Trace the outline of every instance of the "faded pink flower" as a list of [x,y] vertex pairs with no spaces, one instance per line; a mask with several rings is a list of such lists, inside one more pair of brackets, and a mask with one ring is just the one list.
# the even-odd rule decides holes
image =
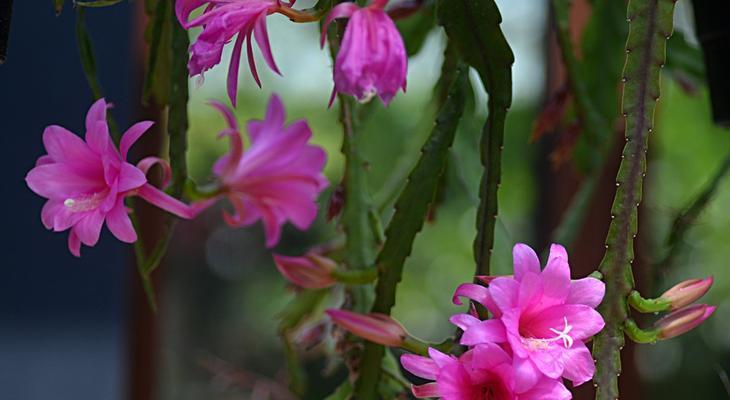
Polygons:
[[584,343],[603,328],[604,322],[600,314],[594,310],[603,298],[605,287],[601,281],[590,277],[571,281],[567,253],[561,245],[552,245],[546,268],[541,271],[538,257],[532,249],[523,244],[518,244],[513,248],[514,266],[514,277],[498,277],[491,280],[488,288],[473,284],[465,284],[456,289],[455,299],[458,303],[458,296],[464,296],[482,304],[495,315],[495,319],[481,321],[470,314],[459,314],[452,317],[451,321],[465,331],[460,342],[465,345],[474,345],[485,342],[503,343],[509,346],[513,353],[517,378],[516,386],[520,388],[529,387],[543,374],[551,378],[563,377],[578,385],[591,379],[595,371],[595,366],[589,350]]
[[706,294],[709,290],[713,283],[713,277],[710,277],[702,279],[691,279],[683,281],[674,286],[665,292],[659,298],[670,303],[669,304],[670,310],[676,310],[692,303]]
[[[277,0],[177,0],[175,9],[178,20],[184,28],[203,27],[202,31],[190,48],[191,55],[188,65],[190,76],[201,75],[207,70],[220,63],[223,47],[237,34],[229,67],[227,86],[229,98],[235,108],[236,104],[239,65],[241,56],[242,46],[246,42],[249,67],[256,83],[261,86],[253,55],[252,38],[256,41],[266,63],[277,74],[281,74],[273,58],[266,25],[266,17],[282,7],[292,6]],[[203,5],[207,6],[201,15],[188,22],[191,13]]]
[[86,117],[86,130],[85,141],[73,133],[57,125],[48,126],[43,133],[43,143],[48,154],[40,157],[35,166],[26,176],[27,186],[37,194],[48,199],[41,212],[41,218],[45,227],[57,231],[70,230],[68,246],[72,254],[79,257],[81,245],[94,246],[97,242],[104,222],[115,237],[124,242],[130,243],[136,241],[137,236],[132,226],[124,200],[126,196],[138,195],[149,202],[182,218],[192,218],[190,207],[148,184],[144,173],[153,164],[162,161],[156,158],[147,158],[135,166],[125,161],[131,145],[154,123],[150,121],[139,122],[128,129],[122,137],[118,151],[110,137],[106,118],[107,103],[101,98],[91,106]]
[[377,313],[372,313],[364,314],[338,309],[329,309],[326,312],[333,322],[342,328],[356,335],[372,342],[387,346],[397,347],[402,345],[408,334],[400,323],[388,315]]
[[328,26],[336,19],[350,17],[334,65],[334,92],[352,95],[362,102],[368,101],[377,94],[384,104],[388,105],[399,89],[406,90],[407,58],[404,42],[393,21],[384,10],[387,0],[375,0],[365,8],[359,8],[355,3],[347,2],[335,6],[327,17],[321,36],[321,45],[324,46]]
[[309,253],[305,256],[293,257],[273,254],[274,261],[278,270],[288,280],[294,284],[304,288],[315,289],[320,289],[329,287],[335,284],[337,280],[331,275],[337,266],[333,260],[314,253]]
[[655,327],[658,331],[658,339],[663,340],[675,337],[685,333],[693,329],[698,326],[713,314],[717,307],[704,304],[694,304],[672,312],[659,320],[655,323]]
[[[221,196],[225,196],[233,206],[234,214],[224,213],[224,219],[231,227],[244,227],[262,219],[266,236],[266,246],[273,247],[280,239],[282,225],[288,220],[300,230],[307,230],[317,215],[316,200],[319,194],[329,184],[322,173],[326,160],[326,154],[322,148],[309,144],[312,133],[306,121],[300,119],[285,127],[285,110],[278,96],[272,95],[264,121],[250,120],[246,126],[251,145],[245,152],[240,130],[234,115],[226,106],[217,102],[209,103],[221,113],[229,126],[218,135],[230,137],[230,151],[215,162],[212,170],[219,180]],[[215,199],[208,199],[194,205],[198,211],[212,204]]]
[[518,390],[515,385],[515,371],[513,367],[513,360],[507,352],[495,344],[488,343],[475,346],[459,357],[444,354],[434,349],[429,349],[429,358],[410,354],[401,356],[401,363],[405,369],[418,376],[435,382],[412,386],[412,392],[418,398],[438,397],[445,400],[475,400],[479,399],[502,400],[566,400],[572,397],[570,392],[557,380],[539,376],[531,387]]

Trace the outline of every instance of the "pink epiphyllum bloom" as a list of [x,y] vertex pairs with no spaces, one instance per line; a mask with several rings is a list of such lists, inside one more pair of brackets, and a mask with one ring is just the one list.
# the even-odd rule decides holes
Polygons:
[[658,338],[663,340],[675,337],[685,333],[693,329],[698,326],[713,314],[717,307],[704,304],[694,304],[675,311],[662,318],[656,322],[655,327],[658,331]]
[[408,335],[402,325],[388,315],[375,313],[362,314],[344,310],[330,309],[326,312],[333,322],[342,328],[356,335],[372,342],[387,346],[397,347],[402,345]]
[[465,345],[473,345],[484,342],[505,343],[511,348],[514,356],[518,388],[530,387],[541,373],[553,379],[563,376],[578,385],[591,379],[595,371],[595,366],[589,350],[584,343],[604,327],[603,317],[594,309],[600,303],[605,292],[605,286],[601,281],[590,277],[571,281],[567,253],[561,245],[552,245],[546,268],[541,271],[538,257],[532,249],[523,244],[518,244],[513,248],[514,266],[514,277],[499,277],[491,280],[488,288],[473,284],[460,285],[455,294],[455,299],[458,303],[458,296],[464,296],[484,305],[497,318],[483,321],[468,314],[459,314],[452,317],[451,321],[465,331],[460,342]]
[[444,354],[434,349],[429,349],[429,357],[406,355],[401,356],[401,363],[404,368],[415,375],[435,382],[412,386],[412,392],[418,398],[438,397],[445,400],[475,400],[479,399],[502,400],[566,400],[572,397],[570,393],[559,380],[550,379],[545,376],[539,376],[531,387],[519,391],[515,386],[515,372],[512,359],[506,351],[494,344],[488,343],[478,345],[467,351],[458,358]]
[[143,159],[138,167],[126,162],[127,153],[132,145],[154,122],[148,121],[139,122],[128,129],[122,137],[118,151],[110,136],[106,118],[107,103],[101,98],[91,106],[86,117],[86,130],[85,141],[73,133],[57,125],[48,126],[43,133],[43,143],[48,154],[38,158],[36,165],[26,176],[27,186],[37,194],[48,199],[41,212],[41,219],[46,228],[56,231],[70,230],[68,246],[72,254],[80,256],[81,243],[92,247],[97,243],[104,221],[112,234],[122,241],[129,243],[136,241],[137,236],[132,226],[124,200],[125,196],[138,195],[153,204],[183,218],[192,218],[192,212],[188,206],[148,184],[145,175],[147,169],[162,160],[155,158]]
[[[212,106],[222,113],[229,126],[218,135],[229,136],[231,145],[229,153],[217,160],[212,169],[221,186],[221,194],[229,200],[235,211],[233,215],[224,211],[224,219],[232,227],[248,226],[260,219],[264,226],[267,247],[273,247],[280,239],[282,225],[288,220],[300,230],[307,230],[317,215],[316,200],[319,194],[328,184],[322,173],[326,160],[326,154],[322,148],[308,144],[312,134],[306,121],[300,119],[285,127],[285,113],[283,105],[278,96],[272,95],[264,121],[250,120],[247,125],[250,147],[245,151],[237,121],[231,111],[221,103],[211,102]],[[194,205],[199,211],[213,203],[210,199]]]
[[366,7],[360,9],[355,3],[345,2],[334,7],[328,16],[323,28],[320,45],[324,46],[328,26],[337,18],[350,17],[334,66],[334,92],[352,95],[362,102],[368,102],[373,96],[378,95],[384,104],[388,105],[399,89],[406,90],[407,56],[403,40],[394,23],[384,10],[387,0],[376,0]]
[[[202,26],[203,30],[190,48],[191,55],[188,66],[190,76],[201,75],[207,70],[220,63],[223,47],[237,34],[229,67],[227,86],[229,98],[235,108],[236,102],[239,66],[242,48],[245,40],[250,71],[257,84],[261,86],[253,55],[252,38],[256,41],[266,63],[277,74],[281,74],[273,58],[266,25],[266,17],[275,12],[281,7],[287,7],[292,5],[282,3],[278,0],[177,0],[175,9],[178,20],[185,29]],[[191,13],[202,5],[207,5],[202,14],[188,22]]]
[[298,286],[311,289],[320,289],[329,287],[335,284],[336,280],[332,277],[332,273],[337,267],[336,263],[332,260],[314,253],[310,253],[305,256],[297,257],[292,257],[273,254],[274,261],[281,274],[288,280]]
[[702,279],[692,279],[681,282],[668,290],[661,295],[660,299],[667,300],[670,304],[670,310],[676,310],[692,303],[706,294],[714,282],[712,277]]

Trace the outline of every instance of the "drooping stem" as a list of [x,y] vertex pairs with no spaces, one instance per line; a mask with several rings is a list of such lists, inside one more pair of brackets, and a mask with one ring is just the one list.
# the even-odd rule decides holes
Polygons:
[[593,354],[597,362],[597,370],[594,379],[597,388],[596,399],[601,400],[613,400],[619,397],[618,379],[621,369],[620,352],[624,344],[624,328],[628,315],[627,299],[634,285],[632,267],[634,252],[633,247],[638,225],[637,221],[638,207],[641,200],[649,135],[653,128],[654,113],[660,90],[660,76],[666,53],[666,39],[672,34],[674,0],[630,0],[628,7],[629,35],[626,46],[626,61],[623,77],[623,96],[622,107],[625,120],[625,131],[626,141],[616,182],[617,187],[612,210],[612,220],[606,242],[606,252],[600,266],[606,285],[606,295],[599,309],[606,322],[605,329],[594,339]]

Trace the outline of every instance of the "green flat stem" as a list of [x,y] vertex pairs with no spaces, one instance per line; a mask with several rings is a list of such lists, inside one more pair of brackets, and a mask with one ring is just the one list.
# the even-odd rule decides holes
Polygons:
[[671,307],[671,302],[660,298],[652,299],[647,299],[642,297],[638,291],[634,290],[629,294],[628,300],[628,304],[637,311],[643,313],[651,313],[667,311]]

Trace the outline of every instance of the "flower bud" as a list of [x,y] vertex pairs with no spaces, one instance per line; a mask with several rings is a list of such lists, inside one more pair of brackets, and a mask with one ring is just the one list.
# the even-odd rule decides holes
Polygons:
[[282,275],[288,280],[296,285],[310,289],[320,289],[329,287],[337,283],[331,274],[336,268],[336,263],[330,259],[313,253],[310,253],[304,256],[296,257],[285,256],[274,254],[273,256],[275,264]]
[[326,312],[334,322],[342,328],[356,335],[372,342],[387,346],[397,347],[402,345],[408,334],[399,322],[384,314],[375,313],[361,314],[343,310],[329,309]]
[[672,338],[688,332],[699,325],[708,318],[715,310],[717,306],[710,306],[706,304],[694,304],[674,311],[656,322],[655,327],[658,331],[658,339],[662,340]]
[[659,298],[670,302],[670,310],[676,310],[692,303],[702,297],[709,290],[713,283],[713,278],[711,277],[701,279],[690,279],[679,283],[662,294]]

